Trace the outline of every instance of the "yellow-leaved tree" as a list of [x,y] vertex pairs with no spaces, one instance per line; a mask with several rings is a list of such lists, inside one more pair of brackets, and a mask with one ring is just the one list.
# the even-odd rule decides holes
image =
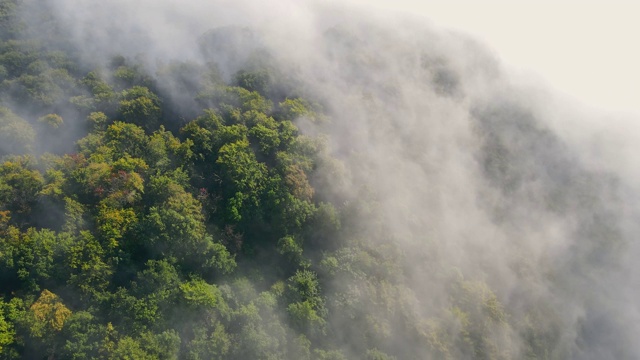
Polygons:
[[62,329],[66,320],[71,316],[72,312],[66,307],[58,296],[48,290],[44,290],[36,302],[31,305],[30,310],[32,317],[32,322],[30,328],[32,336],[42,338],[52,337]]

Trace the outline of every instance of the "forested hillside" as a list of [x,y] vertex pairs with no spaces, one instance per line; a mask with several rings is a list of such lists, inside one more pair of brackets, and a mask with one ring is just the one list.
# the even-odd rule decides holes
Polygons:
[[[29,0],[1,0],[0,15],[0,359],[559,359],[600,357],[633,358],[632,338],[611,299],[612,273],[626,248],[626,235],[620,225],[616,176],[584,169],[570,149],[536,119],[536,114],[516,100],[495,98],[469,104],[465,75],[440,45],[421,47],[415,60],[409,55],[416,44],[402,45],[377,27],[338,25],[323,30],[318,46],[335,67],[314,77],[292,57],[285,62],[260,29],[242,26],[215,26],[191,39],[198,49],[198,59],[150,59],[141,54],[103,52],[99,60],[90,58],[52,6]],[[366,41],[369,35],[393,45],[386,55]],[[492,65],[482,64],[482,73],[496,72]],[[463,176],[469,168],[477,169],[473,177]],[[405,66],[393,68],[392,57]]]

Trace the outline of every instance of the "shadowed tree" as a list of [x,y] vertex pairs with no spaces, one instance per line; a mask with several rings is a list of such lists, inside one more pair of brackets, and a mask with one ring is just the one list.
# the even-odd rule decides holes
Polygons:
[[17,116],[9,109],[4,107],[0,107],[0,156],[11,154],[18,155],[31,153],[33,150],[33,146],[35,138],[35,132],[30,124],[25,120]]

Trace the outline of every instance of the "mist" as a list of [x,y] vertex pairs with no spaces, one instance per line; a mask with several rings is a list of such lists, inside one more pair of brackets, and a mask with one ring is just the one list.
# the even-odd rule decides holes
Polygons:
[[[332,295],[327,303],[325,347],[339,350],[348,359],[371,358],[371,345],[398,359],[542,358],[547,359],[632,359],[640,357],[637,339],[640,334],[638,247],[638,174],[636,136],[625,131],[637,118],[594,112],[535,83],[523,84],[487,47],[465,34],[431,26],[428,19],[372,9],[362,5],[280,0],[275,2],[170,0],[156,1],[87,1],[55,0],[45,4],[83,70],[107,69],[116,55],[143,67],[165,103],[175,110],[164,114],[168,129],[177,129],[201,114],[197,102],[184,87],[198,87],[199,73],[180,83],[162,73],[173,64],[185,64],[200,70],[214,63],[218,77],[232,83],[239,71],[266,68],[283,78],[271,88],[274,104],[290,96],[289,85],[295,84],[297,96],[312,99],[322,118],[302,115],[293,120],[301,134],[324,143],[320,159],[309,176],[316,202],[333,204],[340,213],[340,230],[330,236],[311,234],[307,237],[337,244],[303,250],[324,291]],[[37,146],[36,152],[70,152],[68,139],[88,131],[81,114],[60,108],[71,135]],[[281,275],[264,264],[264,282]],[[31,110],[12,107],[15,113],[28,118]],[[24,13],[26,24],[37,24],[40,19]],[[355,275],[349,269],[360,266],[369,270]],[[284,316],[283,308],[273,316]]]

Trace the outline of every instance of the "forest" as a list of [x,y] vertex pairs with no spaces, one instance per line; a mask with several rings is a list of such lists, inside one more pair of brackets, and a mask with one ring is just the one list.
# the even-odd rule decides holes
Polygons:
[[[410,98],[402,82],[362,74],[384,73],[390,67],[363,36],[372,29],[335,25],[321,33],[330,58],[340,65],[341,81],[350,86],[341,104],[321,89],[323,85],[272,50],[260,30],[241,26],[215,26],[191,39],[198,45],[199,59],[151,61],[140,54],[112,53],[98,61],[89,60],[60,17],[47,5],[35,0],[0,0],[0,359],[9,359],[539,359],[636,358],[631,336],[607,289],[591,285],[607,283],[626,246],[626,234],[617,221],[618,183],[613,174],[593,172],[581,166],[570,149],[523,104],[501,98],[465,109],[475,147],[470,161],[478,165],[473,213],[465,204],[446,206],[448,194],[465,192],[464,181],[453,180],[452,155],[467,152],[436,121],[412,128],[401,109],[413,102],[433,106],[461,106],[465,79],[437,49],[417,60],[427,98]],[[567,246],[557,250],[536,231],[536,224],[546,228],[558,223]],[[368,128],[358,127],[359,116],[338,111],[352,101],[361,104]],[[434,139],[447,138],[441,147]]]

